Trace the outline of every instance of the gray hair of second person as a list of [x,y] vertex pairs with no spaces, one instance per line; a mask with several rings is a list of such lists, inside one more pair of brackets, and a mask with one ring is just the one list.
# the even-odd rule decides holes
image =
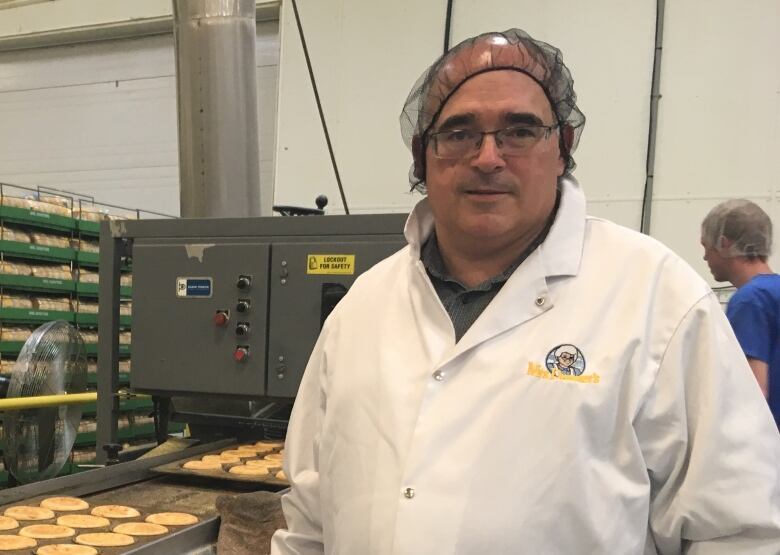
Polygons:
[[[767,213],[754,202],[744,199],[732,199],[721,203],[714,207],[707,215],[702,223],[701,238],[704,244],[717,250],[720,255],[728,258],[741,257],[765,260],[771,254],[772,244],[772,223]],[[724,240],[728,240],[728,245]]]
[[576,148],[585,123],[585,116],[577,106],[571,73],[564,63],[560,49],[535,39],[520,29],[510,29],[503,32],[486,33],[464,40],[439,58],[418,78],[406,100],[400,118],[401,131],[405,144],[412,150],[413,162],[409,175],[411,188],[425,194],[425,154],[429,133],[446,103],[462,84],[472,77],[489,71],[510,70],[521,72],[529,76],[541,87],[550,103],[558,127],[561,155],[565,161],[565,173],[571,173],[576,165],[572,156]]

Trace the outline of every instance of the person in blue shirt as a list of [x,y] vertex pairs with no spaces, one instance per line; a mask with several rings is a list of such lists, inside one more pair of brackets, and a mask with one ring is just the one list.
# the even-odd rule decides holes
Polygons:
[[704,248],[704,257],[715,280],[719,282],[728,281],[738,289],[728,302],[726,314],[762,391],[767,399],[776,422],[780,428],[780,275],[773,272],[768,263],[772,240],[772,222],[764,210],[753,202],[741,198],[723,202],[712,209],[702,223],[701,242]]

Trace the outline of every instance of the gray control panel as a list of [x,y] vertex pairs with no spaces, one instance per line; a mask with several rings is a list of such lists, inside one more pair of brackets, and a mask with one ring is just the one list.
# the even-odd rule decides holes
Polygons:
[[361,242],[274,243],[271,256],[270,300],[269,312],[268,375],[267,395],[294,398],[307,362],[325,319],[360,274],[401,248],[402,244],[397,241]]
[[[323,218],[238,220],[230,223],[262,227],[262,232],[241,234],[231,237],[192,233],[195,222],[165,222],[157,225],[175,236],[152,232],[133,240],[133,329],[131,387],[137,392],[165,395],[213,395],[219,397],[294,397],[323,323],[360,274],[406,245],[400,233],[402,216]],[[224,230],[218,222],[204,221],[202,225]],[[396,230],[377,234],[377,226]]]
[[132,350],[133,370],[131,374],[131,387],[139,390],[258,396],[266,395],[265,377],[270,244],[261,242],[240,244],[223,240],[208,244],[190,244],[179,241],[156,244],[136,244],[134,250],[134,338]]

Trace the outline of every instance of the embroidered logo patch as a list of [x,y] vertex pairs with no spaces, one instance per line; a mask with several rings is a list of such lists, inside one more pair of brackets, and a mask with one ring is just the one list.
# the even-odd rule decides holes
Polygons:
[[586,383],[599,383],[600,379],[598,374],[586,374],[586,360],[580,349],[573,344],[560,344],[549,351],[546,356],[544,366],[533,362],[529,362],[527,374],[538,378]]

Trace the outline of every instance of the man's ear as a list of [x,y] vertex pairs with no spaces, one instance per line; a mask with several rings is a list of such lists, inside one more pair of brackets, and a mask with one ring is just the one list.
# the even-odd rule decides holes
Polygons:
[[564,124],[559,128],[559,154],[561,163],[560,172],[558,177],[562,176],[566,170],[570,156],[571,149],[574,141],[574,129],[572,126]]
[[415,135],[412,138],[411,148],[413,157],[414,167],[413,174],[415,178],[421,182],[425,181],[425,158],[426,144],[422,137]]
[[574,128],[571,125],[565,124],[562,127],[561,132],[566,155],[570,153],[573,145],[575,134]]

